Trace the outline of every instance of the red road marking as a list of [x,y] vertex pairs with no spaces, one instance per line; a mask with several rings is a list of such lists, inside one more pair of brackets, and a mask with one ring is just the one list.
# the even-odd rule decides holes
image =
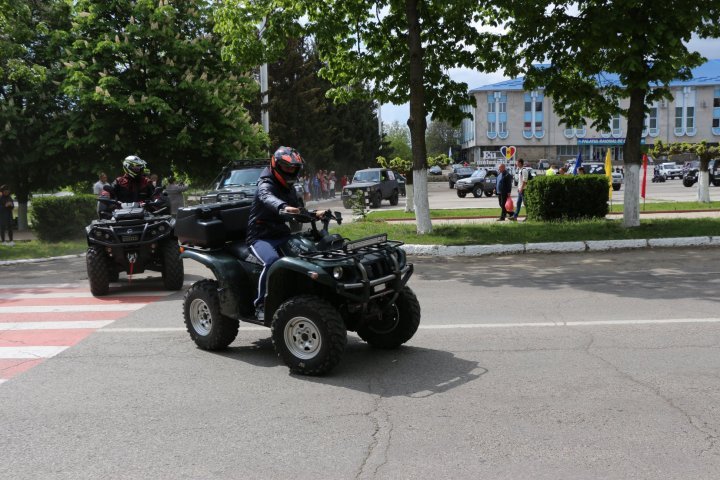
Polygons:
[[16,375],[32,368],[40,363],[45,359],[0,359],[0,378],[5,379],[9,379]]
[[0,316],[0,323],[21,322],[61,321],[76,321],[99,320],[115,320],[123,317],[133,312],[131,311],[100,311],[96,312],[52,312],[30,313],[5,313]]
[[121,304],[129,304],[140,303],[144,304],[153,302],[164,297],[162,296],[129,296],[125,297],[80,297],[58,298],[17,299],[0,299],[0,306],[6,307],[17,306],[47,306],[70,305],[98,305]]
[[0,347],[42,346],[70,346],[74,345],[95,331],[97,329],[65,329],[63,330],[26,330],[14,331],[12,330],[0,331]]

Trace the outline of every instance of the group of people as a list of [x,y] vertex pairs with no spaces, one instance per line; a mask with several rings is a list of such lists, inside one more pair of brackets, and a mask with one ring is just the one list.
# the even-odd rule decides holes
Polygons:
[[524,160],[521,158],[516,161],[515,167],[518,174],[518,182],[517,199],[515,203],[515,209],[512,211],[508,211],[506,206],[512,193],[513,181],[513,174],[507,169],[505,164],[500,164],[498,168],[498,175],[496,181],[496,190],[501,211],[501,214],[497,221],[505,221],[507,217],[511,221],[517,221],[524,199],[524,194],[529,178],[529,173],[528,169],[524,167]]
[[[160,198],[160,191],[157,189],[162,187],[158,175],[149,173],[147,162],[135,155],[130,155],[123,160],[123,174],[115,179],[112,183],[108,183],[108,178],[105,172],[99,172],[98,180],[93,186],[93,193],[98,196],[108,196],[123,202],[135,202]],[[174,177],[169,177],[164,188],[172,215],[176,215],[179,208],[184,207],[184,198],[183,193],[188,187],[182,183],[178,183]]]
[[[334,171],[329,171],[321,169],[314,174],[309,174],[299,179],[303,187],[306,196],[304,200],[319,200],[336,198],[336,189],[338,185],[338,180]],[[343,176],[340,181],[340,190],[347,182],[347,177]]]
[[[0,236],[3,245],[10,246],[14,246],[13,235],[13,219],[14,201],[10,193],[9,185],[0,185]],[[6,241],[6,233],[7,235],[8,241]]]

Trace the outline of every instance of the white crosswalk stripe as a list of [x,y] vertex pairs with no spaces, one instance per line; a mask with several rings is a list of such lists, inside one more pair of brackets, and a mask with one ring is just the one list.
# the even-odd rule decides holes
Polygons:
[[68,348],[67,346],[25,346],[21,347],[0,347],[0,359],[33,359],[50,358],[58,354]]
[[113,323],[113,320],[98,320],[96,321],[58,321],[36,322],[0,322],[0,330],[10,330],[14,331],[21,330],[47,330],[70,329],[97,329]]
[[34,313],[57,312],[92,312],[115,311],[129,311],[136,310],[145,306],[145,303],[133,303],[131,304],[119,304],[97,305],[66,305],[44,306],[22,306],[0,307],[0,314],[19,313]]

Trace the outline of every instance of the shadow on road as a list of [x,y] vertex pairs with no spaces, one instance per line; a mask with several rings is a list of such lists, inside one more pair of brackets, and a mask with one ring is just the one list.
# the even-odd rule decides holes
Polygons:
[[[382,350],[373,348],[354,337],[349,337],[345,353],[341,362],[329,375],[318,377],[292,375],[296,378],[310,382],[350,389],[366,393],[378,394],[384,397],[401,396],[419,398],[427,397],[448,391],[475,380],[489,371],[475,362],[459,358],[450,352],[417,347],[407,345],[395,350]],[[282,364],[275,353],[270,338],[255,341],[251,346],[230,347],[227,351],[215,353],[224,357],[260,367],[277,367]]]

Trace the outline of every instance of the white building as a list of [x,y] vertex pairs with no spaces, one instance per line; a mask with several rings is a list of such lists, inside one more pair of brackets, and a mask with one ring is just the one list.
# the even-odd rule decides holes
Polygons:
[[[465,119],[462,124],[462,160],[474,163],[493,163],[501,147],[516,146],[516,158],[522,158],[531,163],[544,159],[557,164],[576,157],[580,150],[584,161],[603,160],[607,149],[613,149],[613,162],[622,163],[622,146],[625,140],[627,120],[619,115],[612,119],[606,129],[599,131],[590,128],[591,121],[587,120],[587,126],[578,128],[562,124],[553,110],[552,100],[541,91],[523,91],[523,79],[519,78],[476,88],[469,91],[476,101],[476,109],[470,109],[474,119]],[[680,142],[694,143],[706,139],[710,145],[720,143],[720,60],[711,60],[692,70],[693,78],[685,81],[675,81],[668,84],[674,99],[655,102],[646,116],[643,138],[645,144],[650,146],[659,138],[665,143]],[[617,76],[606,75],[605,81],[618,83]],[[628,108],[628,99],[621,102],[621,107]]]

